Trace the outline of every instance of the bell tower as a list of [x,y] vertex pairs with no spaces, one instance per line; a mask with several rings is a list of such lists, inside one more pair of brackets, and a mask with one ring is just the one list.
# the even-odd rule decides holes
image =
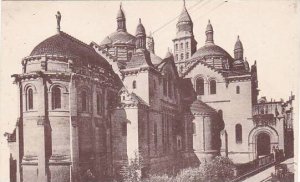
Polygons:
[[175,62],[178,66],[183,63],[187,60],[196,52],[197,46],[197,42],[194,37],[193,30],[193,23],[185,5],[185,1],[184,0],[183,9],[179,17],[176,27],[177,30],[175,39],[173,39],[174,46],[174,50]]

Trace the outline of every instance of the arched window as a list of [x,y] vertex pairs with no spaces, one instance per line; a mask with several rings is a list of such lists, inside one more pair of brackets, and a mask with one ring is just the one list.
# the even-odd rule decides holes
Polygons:
[[186,47],[188,50],[189,46],[189,42],[186,42]]
[[32,88],[28,88],[27,93],[27,110],[32,110],[33,108],[33,89]]
[[154,123],[154,141],[155,149],[157,149],[157,125],[158,124]]
[[242,143],[242,128],[241,124],[236,124],[235,128],[236,138],[236,143]]
[[130,60],[132,56],[132,52],[128,52],[128,60]]
[[189,57],[189,53],[186,53],[186,59],[190,58]]
[[201,78],[197,78],[196,81],[196,91],[197,95],[204,95],[204,79],[200,77]]
[[136,81],[134,80],[132,84],[132,88],[135,89],[136,89]]
[[87,111],[88,107],[87,95],[86,91],[82,91],[81,94],[82,107],[82,111]]
[[178,49],[178,44],[175,44],[175,48],[177,52]]
[[60,109],[61,107],[61,90],[58,86],[54,86],[52,89],[52,109]]
[[238,86],[236,86],[236,94],[240,94],[240,87]]
[[176,54],[176,61],[180,60],[178,58],[178,54]]
[[215,80],[211,80],[210,83],[210,94],[216,94],[216,81]]
[[183,49],[183,43],[181,43],[180,46],[181,49]]
[[184,54],[182,52],[181,54],[181,60],[185,59],[184,58]]

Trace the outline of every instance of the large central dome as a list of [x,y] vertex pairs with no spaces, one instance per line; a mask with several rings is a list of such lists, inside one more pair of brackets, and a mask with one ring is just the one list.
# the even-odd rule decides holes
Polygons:
[[95,52],[93,48],[77,39],[61,31],[59,33],[46,39],[36,46],[31,53],[30,56],[49,55],[54,55],[79,58],[79,59],[86,61],[92,62],[96,64],[100,64],[102,66],[106,68],[110,68],[110,65],[105,59]]

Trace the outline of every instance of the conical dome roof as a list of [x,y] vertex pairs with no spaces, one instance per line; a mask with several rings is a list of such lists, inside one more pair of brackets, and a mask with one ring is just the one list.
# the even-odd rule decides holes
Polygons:
[[191,18],[185,6],[184,6],[182,11],[179,17],[178,22],[178,23],[185,22],[192,22]]
[[119,10],[117,14],[117,19],[125,19],[125,15],[122,8],[122,4],[120,4],[120,6]]
[[241,41],[240,40],[239,35],[237,38],[236,44],[235,42],[234,50],[241,49],[243,49],[243,46]]
[[146,33],[145,34],[145,29],[142,23],[141,24],[141,19],[139,19],[139,23],[136,30],[136,36],[140,34],[145,35]]

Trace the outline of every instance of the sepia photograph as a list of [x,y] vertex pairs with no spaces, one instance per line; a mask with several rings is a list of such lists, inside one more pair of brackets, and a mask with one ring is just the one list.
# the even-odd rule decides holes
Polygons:
[[0,119],[0,182],[291,182],[298,181],[297,169],[298,159],[299,88],[300,76],[300,0],[165,0],[83,1],[1,1]]

